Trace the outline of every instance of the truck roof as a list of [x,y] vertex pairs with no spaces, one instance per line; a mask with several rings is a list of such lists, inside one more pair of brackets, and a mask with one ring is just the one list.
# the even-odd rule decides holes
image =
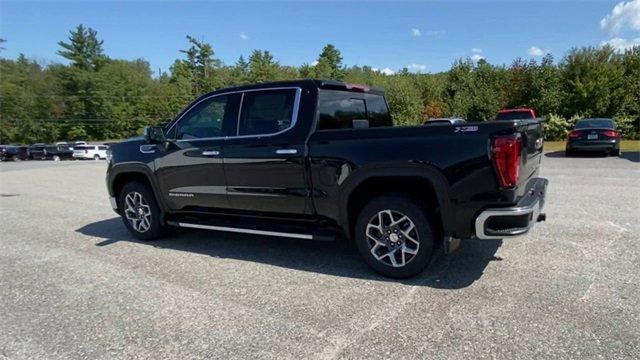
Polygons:
[[380,95],[384,95],[384,90],[380,88],[370,86],[362,84],[352,84],[337,80],[315,79],[301,79],[299,80],[291,80],[259,83],[219,89],[203,95],[204,96],[208,96],[216,94],[231,92],[238,92],[247,90],[266,89],[276,87],[315,87],[321,89],[329,89],[359,92],[365,92]]

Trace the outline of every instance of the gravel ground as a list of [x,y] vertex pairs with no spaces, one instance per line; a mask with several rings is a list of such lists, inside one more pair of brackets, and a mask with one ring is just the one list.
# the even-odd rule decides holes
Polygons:
[[408,281],[392,281],[373,274],[350,247],[333,243],[320,243],[212,232],[176,231],[166,240],[147,243],[133,241],[109,206],[104,182],[105,162],[32,162],[0,163],[0,359],[116,358],[432,358],[640,358],[640,269],[638,241],[640,237],[640,159],[638,154],[625,154],[620,158],[564,158],[560,152],[545,154],[542,173],[550,180],[546,208],[547,220],[522,237],[501,241],[466,240],[455,254],[438,257],[426,273]]

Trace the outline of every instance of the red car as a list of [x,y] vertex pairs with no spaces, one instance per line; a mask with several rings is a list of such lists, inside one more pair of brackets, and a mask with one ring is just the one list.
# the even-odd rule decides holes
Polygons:
[[513,109],[505,109],[501,110],[497,113],[496,120],[513,120],[528,119],[532,119],[537,118],[537,114],[535,110],[530,108],[517,108]]

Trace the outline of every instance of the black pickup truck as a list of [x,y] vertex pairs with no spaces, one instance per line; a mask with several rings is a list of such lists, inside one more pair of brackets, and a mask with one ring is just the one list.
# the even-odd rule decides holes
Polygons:
[[143,137],[126,140],[111,146],[107,176],[107,186],[112,206],[122,217],[124,224],[137,239],[150,240],[160,237],[168,226],[236,232],[270,236],[323,240],[339,237],[354,240],[365,261],[382,275],[400,278],[415,275],[425,268],[436,248],[451,252],[463,238],[498,239],[525,233],[538,221],[544,220],[543,209],[547,180],[538,177],[542,151],[542,124],[534,120],[518,120],[431,127],[394,127],[382,90],[335,81],[300,80],[246,86],[215,91],[198,98],[166,126],[147,128]]

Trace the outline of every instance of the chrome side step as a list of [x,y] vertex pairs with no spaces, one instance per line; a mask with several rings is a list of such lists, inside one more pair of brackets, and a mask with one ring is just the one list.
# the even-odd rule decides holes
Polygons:
[[260,230],[241,228],[223,226],[219,226],[199,224],[181,222],[177,222],[169,221],[168,224],[180,227],[186,228],[190,228],[221,231],[259,235],[282,237],[302,239],[310,240],[314,239],[313,235],[309,234],[292,233]]

